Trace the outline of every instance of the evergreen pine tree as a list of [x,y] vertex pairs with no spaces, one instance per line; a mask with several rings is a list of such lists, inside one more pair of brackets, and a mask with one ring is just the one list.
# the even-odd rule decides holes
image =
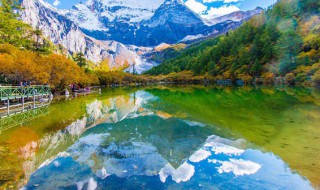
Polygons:
[[20,1],[14,0],[1,0],[0,13],[0,43],[8,43],[21,48],[32,49],[32,47],[34,43],[31,37],[32,37],[32,28],[28,25],[19,20],[19,14],[15,13],[20,9],[19,2]]
[[77,53],[74,59],[74,60],[77,64],[79,67],[85,68],[87,66],[87,62],[85,58],[83,53],[82,52],[78,52],[80,53]]

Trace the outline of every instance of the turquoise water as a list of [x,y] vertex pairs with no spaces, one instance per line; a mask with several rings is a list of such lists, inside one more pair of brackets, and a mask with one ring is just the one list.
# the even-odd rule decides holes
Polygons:
[[100,124],[82,134],[80,138],[62,154],[47,162],[34,173],[26,186],[27,189],[79,189],[312,189],[308,181],[292,171],[280,158],[271,153],[266,153],[247,147],[244,139],[230,140],[215,135],[202,124],[193,123],[176,118],[164,119],[158,116],[151,115],[125,119],[115,124]]
[[[19,184],[22,189],[217,189],[311,189],[317,188],[319,178],[318,173],[318,140],[318,124],[320,113],[318,94],[308,90],[294,89],[226,89],[190,87],[150,88],[143,89],[105,89],[101,95],[92,95],[69,100],[61,100],[53,104],[49,114],[26,124],[26,127],[36,133],[35,137],[16,146],[19,151],[24,174]],[[12,129],[7,132],[9,136],[19,129]]]

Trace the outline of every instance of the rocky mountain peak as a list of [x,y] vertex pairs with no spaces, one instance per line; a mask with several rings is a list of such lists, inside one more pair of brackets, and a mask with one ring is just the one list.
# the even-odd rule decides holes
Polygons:
[[[199,15],[192,11],[180,0],[88,0],[84,2],[75,4],[71,10],[62,10],[55,8],[42,0],[21,0],[23,9],[21,13],[22,19],[27,23],[42,30],[44,35],[55,44],[62,45],[71,55],[78,52],[84,53],[86,58],[98,64],[102,61],[112,67],[122,67],[125,63],[131,65],[135,64],[137,71],[141,72],[148,69],[157,64],[145,58],[144,55],[152,53],[154,47],[162,43],[174,44],[183,41],[194,40],[198,38],[203,38],[207,36],[213,37],[236,27],[240,25],[242,20],[250,17],[254,13],[242,13],[230,15],[220,19],[227,22],[211,25],[207,25]],[[258,8],[255,12],[260,12]]]

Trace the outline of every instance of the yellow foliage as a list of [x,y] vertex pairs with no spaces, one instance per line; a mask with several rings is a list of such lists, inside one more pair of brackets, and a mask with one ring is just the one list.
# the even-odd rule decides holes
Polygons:
[[320,70],[318,70],[312,77],[312,81],[314,86],[318,88],[320,87]]
[[299,59],[302,59],[306,57],[309,57],[311,59],[319,59],[319,54],[318,56],[319,52],[317,50],[313,49],[307,52],[303,52],[299,53],[300,54],[296,57]]
[[320,16],[316,15],[314,15],[306,19],[302,22],[301,23],[300,28],[300,32],[302,35],[306,35],[312,31],[313,30],[319,30],[320,28]]
[[229,71],[226,71],[222,74],[224,79],[231,79],[232,77],[231,71],[227,70]]
[[288,73],[287,75],[286,73],[285,80],[288,84],[293,84],[295,79],[295,75],[292,73]]
[[13,46],[8,44],[3,44],[5,45],[0,45],[0,73],[9,79],[13,83],[17,84],[23,81],[28,81],[33,83],[31,84],[50,84],[51,87],[58,90],[64,89],[64,88],[73,83],[82,85],[94,83],[98,81],[96,76],[87,75],[76,63],[72,61],[61,55],[53,54],[46,56],[42,56],[30,51],[24,50],[20,50]]
[[240,79],[244,81],[246,85],[247,84],[250,84],[253,79],[253,77],[247,74],[239,74],[238,77],[238,79]]
[[109,62],[106,58],[105,60],[102,60],[101,64],[100,62],[100,67],[97,67],[96,70],[107,71],[105,72],[111,71],[111,68],[109,66]]
[[263,82],[265,84],[272,84],[274,82],[275,74],[271,72],[267,72],[262,74],[262,78],[264,79]]
[[250,20],[247,22],[251,22],[251,24],[252,24],[256,27],[258,27],[264,24],[265,24],[266,20],[266,16],[264,10],[262,13],[255,16]]
[[263,73],[262,78],[274,78],[275,76],[275,74],[271,72],[265,72],[267,73]]
[[309,73],[311,70],[311,66],[304,66],[302,65],[300,66],[292,72],[297,75],[297,74],[302,73]]

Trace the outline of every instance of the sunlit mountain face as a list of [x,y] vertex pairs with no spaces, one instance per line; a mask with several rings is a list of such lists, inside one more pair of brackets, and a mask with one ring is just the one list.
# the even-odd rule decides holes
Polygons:
[[[153,55],[157,52],[157,46],[164,44],[191,43],[223,34],[240,26],[242,22],[249,19],[253,16],[261,13],[263,9],[258,7],[260,3],[253,3],[254,8],[240,8],[248,1],[225,1],[203,1],[203,2],[175,0],[99,0],[71,1],[57,0],[53,1],[35,0],[22,0],[22,7],[21,16],[23,21],[29,24],[33,27],[42,30],[43,35],[55,44],[63,47],[66,51],[66,53],[72,55],[78,52],[82,52],[88,60],[92,61],[97,67],[101,63],[107,63],[109,68],[116,69],[125,67],[129,64],[127,71],[133,70],[133,65],[135,65],[136,70],[139,74],[161,63],[152,59]],[[264,3],[263,8],[269,6],[272,2]]]
[[[252,8],[246,5],[248,1],[236,0],[206,0],[202,1],[190,0],[186,1],[178,0],[155,0],[151,1],[141,0],[126,0],[128,1],[119,0],[115,1],[111,0],[89,0],[85,1],[73,2],[73,5],[67,9],[62,9],[61,5],[65,4],[70,6],[71,2],[66,3],[58,1],[48,1],[58,9],[60,14],[73,21],[83,29],[84,33],[99,40],[115,40],[125,44],[132,44],[142,46],[158,45],[163,42],[170,43],[175,43],[188,35],[195,35],[199,34],[208,35],[216,28],[207,28],[202,24],[211,26],[215,24],[229,20],[232,21],[241,21],[261,12],[249,13],[245,16],[230,16],[223,20],[213,21],[213,19],[233,13],[238,12],[240,13],[253,10],[257,7],[261,6],[266,8],[275,2],[267,1],[263,3],[251,2]],[[168,32],[175,31],[175,35],[163,36],[158,29],[160,25],[167,25],[170,27],[159,28]],[[142,41],[138,37],[143,34],[147,41]],[[162,41],[154,36],[156,33],[162,37]],[[188,26],[192,27],[192,31],[188,31]],[[115,32],[121,33],[121,36],[117,36]],[[167,23],[172,21],[173,25]],[[163,18],[157,18],[163,15]],[[200,27],[195,26],[200,25]]]
[[[222,16],[236,11],[246,11],[254,9],[258,7],[266,8],[276,2],[276,0],[267,0],[263,1],[255,0],[183,0],[184,3],[191,9],[200,15],[204,18],[213,18],[218,16]],[[85,0],[80,1],[78,0],[44,0],[47,2],[56,7],[60,9],[71,9],[75,4],[80,3],[85,3]],[[154,4],[153,8],[157,7],[158,2],[163,2],[164,0],[158,1],[149,1],[149,4]],[[126,1],[127,2],[122,4],[130,7],[130,1]],[[106,1],[109,4],[113,4],[122,1],[114,1],[110,2]],[[133,6],[139,5],[139,3],[135,3]]]
[[[222,111],[217,118],[213,112],[218,112],[233,104],[239,117],[245,117],[238,111],[241,107],[240,100],[253,102],[256,107],[250,110],[258,115],[252,120],[241,119],[248,125],[256,127],[250,131],[260,131],[260,111],[268,115],[270,107],[255,104],[255,93],[267,97],[268,93],[257,91],[248,92],[240,91],[232,95],[223,91],[215,91],[215,99],[224,98],[221,102],[206,104],[208,93],[210,97],[213,93],[191,88],[182,90],[149,89],[130,92],[122,91],[110,91],[111,95],[104,95],[86,98],[81,104],[84,113],[67,126],[56,132],[33,141],[20,149],[24,154],[24,170],[27,183],[23,185],[23,189],[121,189],[125,188],[140,189],[208,189],[213,188],[228,189],[276,189],[313,189],[309,181],[290,168],[292,162],[287,163],[275,153],[268,151],[270,142],[266,144],[265,137],[270,140],[283,137],[282,131],[286,130],[285,123],[282,130],[265,129],[253,138],[250,132],[244,132],[249,126],[236,128],[229,116],[238,121],[232,111],[227,114]],[[275,92],[273,96],[278,98],[266,100],[271,101],[279,112],[286,112],[285,101],[293,102],[302,109],[293,97],[287,97],[281,92]],[[192,109],[185,109],[186,101],[194,101],[194,97],[199,101],[194,107],[194,113]],[[201,114],[207,105],[216,105],[205,114]],[[281,103],[273,102],[279,99],[284,99]]]
[[[165,0],[141,1],[134,0],[124,1],[119,0],[115,1],[104,0],[92,1],[94,0],[82,1],[70,1],[52,0],[47,2],[60,9],[68,9],[72,11],[69,13],[71,19],[77,21],[76,17],[81,18],[86,18],[87,16],[86,22],[79,22],[78,24],[84,28],[89,29],[98,29],[96,28],[104,29],[103,25],[96,16],[102,17],[109,22],[118,19],[122,22],[132,22],[130,23],[140,22],[143,20],[147,20],[152,17],[157,9],[165,2]],[[258,8],[265,9],[277,2],[275,0],[260,1],[254,0],[182,0],[179,1],[201,17],[206,23],[210,25],[218,23],[213,21],[218,18],[233,13],[244,12]],[[230,15],[227,19],[237,21],[244,19],[241,17],[235,18]],[[93,11],[96,15],[91,15]],[[101,14],[98,12],[104,12]]]

